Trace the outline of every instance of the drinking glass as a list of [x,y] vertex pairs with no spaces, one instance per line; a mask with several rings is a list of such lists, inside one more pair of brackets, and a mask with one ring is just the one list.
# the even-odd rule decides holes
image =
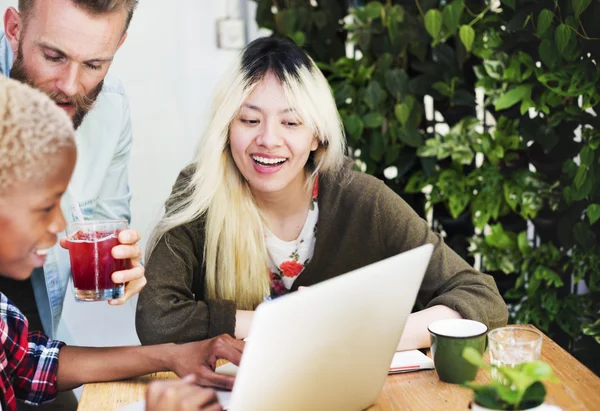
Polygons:
[[[488,339],[490,355],[490,364],[498,366],[503,366],[512,368],[519,364],[539,360],[541,355],[542,339],[542,335],[538,332],[524,327],[516,326],[509,326],[495,329],[488,333]],[[503,379],[493,367],[492,372],[492,376],[497,379]]]
[[69,223],[67,230],[68,247],[70,255],[72,273],[76,300],[81,301],[97,301],[121,298],[124,294],[124,284],[115,284],[111,278],[112,274],[117,271],[131,269],[131,261],[127,259],[115,259],[111,253],[112,248],[119,245],[118,236],[121,231],[128,229],[128,222],[124,219],[109,220],[76,221]]

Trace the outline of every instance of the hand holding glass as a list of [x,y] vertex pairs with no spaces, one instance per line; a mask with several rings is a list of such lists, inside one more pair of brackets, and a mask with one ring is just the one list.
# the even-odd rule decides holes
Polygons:
[[121,298],[124,294],[124,284],[115,284],[111,279],[113,272],[131,269],[131,261],[127,259],[116,259],[111,255],[112,248],[120,244],[118,238],[119,233],[128,228],[128,222],[123,219],[110,220],[80,221],[69,223],[67,231],[67,235],[75,293],[75,298],[80,301],[98,301]]

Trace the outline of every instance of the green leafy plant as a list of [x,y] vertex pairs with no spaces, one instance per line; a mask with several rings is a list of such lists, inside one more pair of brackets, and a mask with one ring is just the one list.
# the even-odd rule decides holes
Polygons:
[[310,54],[318,61],[326,61],[330,59],[344,56],[345,52],[346,33],[340,25],[339,21],[345,17],[347,10],[338,0],[321,0],[317,2],[308,0],[253,0],[257,3],[256,20],[260,27],[269,29],[279,34],[284,35],[292,39],[299,45],[305,47]]
[[299,0],[256,0],[258,25],[291,37],[314,57],[331,85],[353,157],[360,169],[383,180],[423,216],[432,216],[433,227],[457,253],[473,262],[478,255],[482,264],[478,268],[494,277],[510,308],[511,322],[533,323],[596,372],[600,374],[600,322],[600,123],[600,24],[600,1],[590,0],[503,0],[499,2],[475,0],[386,0],[350,3],[360,5],[347,9],[344,2]]
[[520,364],[513,367],[490,365],[484,362],[479,352],[471,347],[466,347],[463,353],[463,357],[472,364],[484,369],[490,374],[493,368],[501,378],[496,379],[492,377],[490,383],[484,385],[473,382],[468,382],[464,385],[474,391],[473,401],[483,407],[495,410],[526,410],[543,404],[546,396],[546,390],[543,382],[547,381],[556,383],[560,381],[553,375],[552,368],[545,362],[537,361]]

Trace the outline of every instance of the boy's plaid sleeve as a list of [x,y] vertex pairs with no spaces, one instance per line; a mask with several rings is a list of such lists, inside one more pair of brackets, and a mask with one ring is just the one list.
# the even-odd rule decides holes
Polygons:
[[58,361],[59,351],[65,344],[59,341],[53,340],[41,333],[29,333],[27,352],[17,369],[13,383],[16,396],[31,405],[37,405],[54,399],[58,391],[56,382],[58,370]]
[[16,399],[20,399],[32,405],[37,405],[54,399],[57,393],[57,379],[59,350],[66,344],[53,340],[41,333],[28,333],[28,321],[20,311],[5,295],[0,292],[0,341],[2,346],[0,352],[0,386],[3,395],[0,396],[7,410],[15,410],[17,406]]

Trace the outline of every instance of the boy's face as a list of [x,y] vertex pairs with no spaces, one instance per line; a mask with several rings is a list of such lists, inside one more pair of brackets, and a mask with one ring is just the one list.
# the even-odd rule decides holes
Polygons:
[[14,279],[23,280],[29,278],[34,268],[42,266],[45,260],[45,251],[57,242],[57,234],[65,229],[65,220],[60,207],[60,200],[67,187],[75,165],[76,157],[76,151],[74,147],[64,149],[54,155],[49,164],[39,165],[50,171],[33,183],[19,183],[7,189],[6,193],[0,194],[0,275]]

